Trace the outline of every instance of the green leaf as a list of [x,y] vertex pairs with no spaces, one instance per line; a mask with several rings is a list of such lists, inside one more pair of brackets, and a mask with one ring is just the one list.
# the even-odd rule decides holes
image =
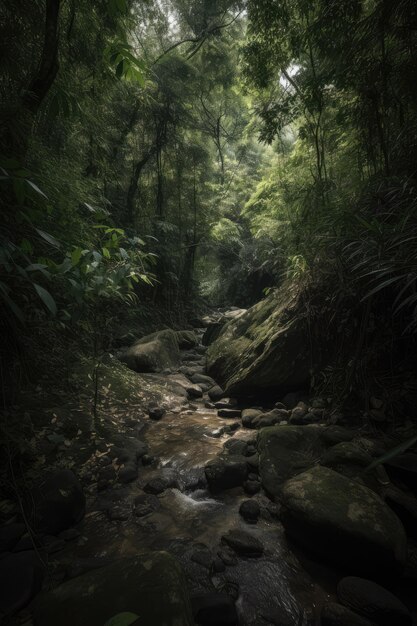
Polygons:
[[105,247],[102,248],[103,256],[106,258],[110,259],[111,256],[110,253],[109,249]]
[[38,284],[34,283],[33,285],[37,293],[45,305],[54,316],[57,312],[57,307],[55,302],[53,298],[49,292]]
[[144,282],[149,285],[153,286],[153,284],[149,277],[145,274],[139,274],[139,278]]
[[20,245],[20,249],[25,253],[29,253],[29,254],[33,252],[33,247],[32,243],[28,240],[24,238],[24,240],[23,238]]
[[47,199],[47,197],[45,193],[34,183],[31,180],[27,179],[26,180],[27,185],[39,195],[46,199]]
[[405,451],[416,443],[417,443],[417,434],[404,442],[393,448],[383,455],[374,461],[368,466],[364,469],[365,473],[370,471],[379,465],[384,463],[394,458]]
[[60,248],[60,244],[57,239],[56,239],[50,234],[38,228],[35,228],[36,232],[46,241],[52,246],[56,248]]
[[361,301],[363,301],[369,298],[395,282],[397,282],[403,278],[404,278],[403,274],[402,276],[397,276],[393,278],[391,278],[379,284],[370,291],[363,297]]
[[73,266],[76,266],[79,262],[82,254],[82,250],[80,247],[76,247],[71,254],[71,261]]
[[38,271],[40,272],[44,275],[49,278],[50,277],[50,273],[51,272],[47,271],[48,266],[44,264],[38,263],[34,263],[29,265],[25,268],[27,272],[28,271]]
[[106,622],[103,626],[130,626],[135,623],[137,623],[139,616],[130,612],[124,612],[116,615]]

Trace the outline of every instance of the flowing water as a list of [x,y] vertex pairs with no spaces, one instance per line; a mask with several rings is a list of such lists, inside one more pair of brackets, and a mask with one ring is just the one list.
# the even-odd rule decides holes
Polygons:
[[[157,467],[141,467],[137,481],[105,492],[90,503],[82,531],[85,543],[81,540],[75,550],[75,558],[88,557],[116,557],[130,555],[146,550],[165,549],[176,555],[186,570],[191,592],[225,590],[235,595],[240,626],[259,626],[276,625],[285,626],[318,624],[320,607],[329,596],[308,574],[288,545],[281,524],[267,512],[268,498],[261,494],[253,496],[259,503],[263,513],[257,524],[248,525],[239,514],[239,505],[248,497],[241,488],[224,491],[215,497],[209,493],[204,478],[204,466],[222,450],[225,442],[232,436],[241,439],[254,440],[254,431],[241,428],[233,435],[221,433],[221,428],[233,421],[219,418],[216,410],[206,409],[202,399],[166,415],[159,421],[148,420],[139,436],[149,444],[150,453],[160,459]],[[211,551],[215,558],[220,546],[221,535],[234,528],[241,528],[258,538],[264,546],[264,555],[259,558],[238,558],[237,564],[226,567],[224,572],[216,573],[193,559],[196,553]],[[158,496],[144,495],[143,486],[154,477],[166,478],[171,486]],[[148,514],[138,517],[131,512],[138,500],[152,507]],[[110,520],[106,511],[109,506],[121,514],[121,521]]]

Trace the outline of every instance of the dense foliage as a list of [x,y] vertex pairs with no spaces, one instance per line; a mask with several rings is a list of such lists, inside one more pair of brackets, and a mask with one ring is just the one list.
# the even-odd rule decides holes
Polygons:
[[325,0],[171,1],[101,0],[95,3],[54,0],[6,0],[0,9],[2,29],[0,126],[2,213],[0,299],[7,342],[3,342],[3,371],[9,372],[28,335],[57,336],[73,341],[92,334],[103,349],[112,341],[114,321],[120,336],[121,304],[146,325],[156,307],[172,323],[192,312],[201,297],[213,304],[250,305],[287,278],[304,283],[323,281],[332,286],[330,297],[335,309],[348,298],[366,303],[358,312],[360,327],[359,353],[370,326],[381,325],[378,341],[388,343],[396,336],[400,346],[415,332],[417,257],[415,166],[417,154],[416,53],[416,6],[411,0]]

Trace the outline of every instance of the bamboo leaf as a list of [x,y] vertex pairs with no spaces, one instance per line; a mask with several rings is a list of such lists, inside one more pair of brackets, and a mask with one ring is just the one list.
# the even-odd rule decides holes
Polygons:
[[404,452],[416,443],[417,443],[417,434],[404,442],[393,448],[383,455],[374,461],[368,466],[365,468],[364,472],[368,472],[370,471],[379,465],[384,463],[399,455]]

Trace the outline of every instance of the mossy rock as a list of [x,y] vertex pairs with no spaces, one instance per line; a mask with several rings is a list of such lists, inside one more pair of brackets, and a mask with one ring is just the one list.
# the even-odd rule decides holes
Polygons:
[[281,518],[288,534],[303,547],[326,561],[330,561],[352,574],[376,576],[381,578],[397,574],[404,566],[406,555],[406,538],[403,526],[397,517],[373,491],[355,481],[351,480],[328,468],[317,466],[290,479],[283,485],[281,493]]
[[278,496],[285,481],[313,466],[317,458],[323,450],[321,435],[321,428],[316,426],[303,426],[280,425],[263,428],[259,431],[257,441],[260,463],[259,468],[263,487],[273,497]]
[[311,365],[307,315],[296,292],[287,289],[279,292],[275,291],[236,319],[229,322],[223,327],[218,338],[210,345],[207,354],[208,358],[207,371],[231,394],[245,394],[262,391],[286,391],[303,387],[309,379]]
[[193,348],[199,344],[197,336],[194,331],[188,330],[183,330],[181,331],[177,331],[176,334],[179,347],[181,349],[187,350]]
[[35,626],[73,626],[77,624],[92,626],[103,626],[116,615],[120,613],[129,612],[139,616],[139,623],[145,626],[192,626],[193,622],[185,578],[181,567],[173,557],[162,552],[140,554],[134,557],[122,559],[102,568],[94,570],[64,583],[55,589],[41,595],[36,602],[33,615]]
[[180,354],[177,334],[174,330],[167,329],[144,337],[135,342],[131,347],[122,352],[119,357],[120,361],[124,363],[131,369],[137,372],[148,373],[160,372],[166,369],[175,368],[180,364]]

